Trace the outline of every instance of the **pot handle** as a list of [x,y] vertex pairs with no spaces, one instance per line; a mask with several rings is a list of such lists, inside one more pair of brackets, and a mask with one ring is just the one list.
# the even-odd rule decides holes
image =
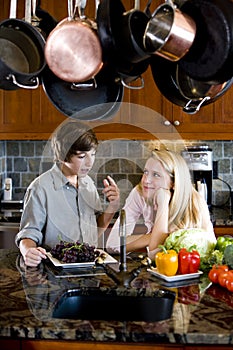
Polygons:
[[93,77],[93,78],[85,82],[77,83],[72,83],[71,86],[71,90],[92,90],[97,88],[97,83],[95,77]]
[[[140,76],[133,80],[134,81],[135,81],[139,79],[140,79],[141,84],[139,85],[134,85],[136,86],[131,85],[126,82],[126,78],[121,78],[120,80],[123,86],[132,90],[138,90],[144,88],[144,81],[143,77]],[[131,80],[130,82],[132,82]]]
[[24,85],[18,82],[17,81],[15,75],[11,74],[10,74],[5,78],[8,80],[12,79],[13,84],[20,88],[29,89],[36,89],[38,88],[40,84],[39,79],[38,77],[33,77],[35,78],[31,79],[32,83],[35,83],[35,85]]
[[78,16],[81,20],[85,20],[86,18],[85,12],[86,4],[86,0],[75,0],[75,7],[73,13],[73,19],[77,14],[78,11]]
[[[188,114],[194,114],[198,112],[203,104],[205,102],[209,100],[210,100],[211,97],[210,96],[206,96],[202,99],[197,101],[193,100],[189,100],[187,104],[183,107],[183,111],[187,113]],[[193,102],[193,106],[192,104]]]

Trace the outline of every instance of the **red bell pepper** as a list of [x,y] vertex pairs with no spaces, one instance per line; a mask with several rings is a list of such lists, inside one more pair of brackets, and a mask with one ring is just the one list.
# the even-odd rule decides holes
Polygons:
[[194,249],[187,250],[186,248],[183,248],[179,251],[178,256],[178,270],[179,274],[185,274],[194,273],[198,272],[200,265],[200,255],[198,251]]

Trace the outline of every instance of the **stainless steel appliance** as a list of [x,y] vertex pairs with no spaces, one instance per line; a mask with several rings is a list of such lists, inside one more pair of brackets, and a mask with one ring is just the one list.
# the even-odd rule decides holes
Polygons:
[[182,155],[185,159],[188,165],[192,175],[192,179],[194,184],[196,188],[203,196],[207,202],[208,206],[210,207],[212,203],[212,187],[213,171],[212,150],[206,145],[198,145],[196,146],[191,146],[187,148],[184,152],[183,150]]
[[23,201],[21,200],[2,200],[1,202],[0,215],[0,249],[12,249],[16,248],[15,241],[15,236],[19,230],[19,226],[23,207]]

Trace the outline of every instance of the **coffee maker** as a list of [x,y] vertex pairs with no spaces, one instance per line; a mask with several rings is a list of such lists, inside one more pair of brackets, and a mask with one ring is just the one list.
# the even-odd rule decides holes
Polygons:
[[186,161],[190,170],[192,176],[192,180],[195,187],[198,191],[205,199],[210,209],[212,202],[212,187],[213,171],[212,150],[206,145],[198,145],[196,146],[189,146],[186,150],[182,152],[182,155]]

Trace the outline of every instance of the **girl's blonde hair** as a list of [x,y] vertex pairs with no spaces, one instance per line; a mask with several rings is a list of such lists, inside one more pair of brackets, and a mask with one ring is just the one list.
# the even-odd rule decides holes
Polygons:
[[[186,162],[180,154],[164,149],[154,150],[151,153],[151,157],[157,160],[161,163],[163,167],[170,177],[173,185],[171,190],[172,194],[169,206],[169,218],[168,222],[169,228],[174,225],[178,228],[201,227],[201,198],[199,194],[193,186],[191,179],[191,175],[188,167]],[[141,192],[141,184],[139,184],[138,187],[139,192]]]

